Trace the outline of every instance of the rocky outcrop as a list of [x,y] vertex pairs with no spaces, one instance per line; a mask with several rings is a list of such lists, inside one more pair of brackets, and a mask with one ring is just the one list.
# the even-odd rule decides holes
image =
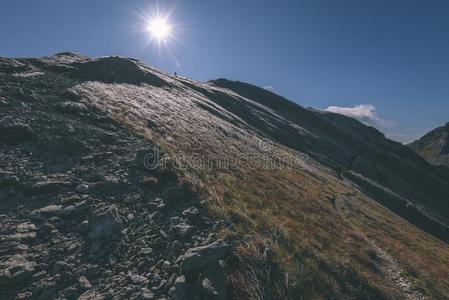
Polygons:
[[180,264],[180,270],[191,282],[195,282],[196,284],[195,288],[199,290],[207,299],[227,299],[227,286],[228,282],[226,272],[226,265],[225,260],[230,253],[230,249],[229,245],[220,240],[213,243],[206,245],[189,249],[177,259],[177,263]]
[[219,262],[219,260],[224,259],[229,252],[229,245],[220,240],[211,244],[199,247],[189,249],[188,251],[177,259],[177,262],[180,264],[182,273],[187,273],[196,271],[201,270],[209,266]]
[[76,65],[72,72],[74,77],[84,80],[105,82],[106,83],[128,83],[133,84],[148,83],[155,86],[160,87],[166,84],[163,79],[153,73],[147,72],[140,66],[138,61],[134,61],[116,56],[111,57],[105,57],[84,61]]

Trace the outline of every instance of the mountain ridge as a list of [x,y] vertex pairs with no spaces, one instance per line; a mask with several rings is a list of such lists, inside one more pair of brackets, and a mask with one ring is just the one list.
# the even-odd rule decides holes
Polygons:
[[[7,171],[2,177],[3,237],[26,233],[21,243],[29,247],[21,254],[28,262],[13,256],[18,250],[10,246],[1,249],[8,259],[1,269],[15,264],[23,267],[22,277],[27,279],[8,288],[24,297],[44,295],[99,297],[180,297],[184,296],[259,299],[314,298],[443,299],[449,295],[448,271],[443,266],[449,262],[447,246],[447,216],[448,172],[430,165],[409,149],[387,139],[378,131],[348,117],[304,108],[270,92],[248,84],[219,80],[203,83],[186,78],[171,76],[147,66],[138,60],[115,57],[90,58],[72,53],[63,53],[52,57],[21,59],[0,58],[0,104],[6,113],[2,117],[1,128],[7,132],[22,132],[22,138],[15,134],[0,146],[7,154],[0,157]],[[182,267],[182,262],[193,254],[199,255],[214,270],[214,274]],[[114,235],[114,243],[106,243],[91,232],[99,220],[106,220],[118,228],[99,237]],[[57,259],[40,254],[43,250],[55,253],[47,238],[54,243],[65,241]],[[102,258],[93,266],[83,251],[77,252],[76,246]],[[58,279],[64,264],[70,266],[68,281]],[[228,247],[218,242],[219,238],[225,240],[232,254],[225,257]],[[37,229],[23,229],[23,222],[34,225]],[[71,216],[64,225],[60,219],[65,213]],[[40,218],[35,218],[29,210],[38,210]],[[136,231],[145,232],[140,239]]]

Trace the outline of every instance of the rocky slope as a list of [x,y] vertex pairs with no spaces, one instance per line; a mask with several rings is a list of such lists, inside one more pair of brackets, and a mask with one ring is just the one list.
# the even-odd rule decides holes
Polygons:
[[[127,298],[152,299],[167,297],[174,299],[194,298],[220,292],[221,298],[225,297],[226,278],[221,263],[229,252],[229,246],[219,240],[214,232],[219,223],[208,218],[199,199],[188,185],[183,184],[172,170],[157,168],[154,153],[161,153],[155,144],[133,132],[101,112],[80,102],[80,97],[68,90],[76,83],[49,72],[44,75],[29,69],[34,64],[44,64],[59,73],[57,59],[71,56],[60,56],[50,60],[32,60],[30,64],[2,58],[0,66],[1,88],[0,160],[1,164],[0,186],[0,299],[77,299],[123,299]],[[199,287],[196,280],[208,282]]]
[[347,299],[424,299],[449,297],[449,251],[448,247],[449,171],[430,165],[406,147],[388,140],[379,132],[347,117],[303,108],[279,96],[252,85],[221,79],[206,83],[170,76],[149,67],[137,60],[118,57],[91,58],[71,53],[63,53],[50,57],[22,59],[0,58],[0,161],[2,166],[0,176],[0,294],[2,299],[77,299],[169,299]]
[[426,159],[430,163],[436,165],[441,165],[449,167],[449,123],[446,123],[446,125],[437,128],[431,131],[419,139],[408,145],[412,150]]

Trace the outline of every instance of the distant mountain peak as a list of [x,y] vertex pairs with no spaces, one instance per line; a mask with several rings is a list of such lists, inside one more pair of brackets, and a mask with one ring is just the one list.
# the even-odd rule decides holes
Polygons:
[[442,126],[437,128],[429,132],[419,139],[409,145],[414,151],[423,157],[429,162],[436,165],[442,165],[449,166],[449,122]]

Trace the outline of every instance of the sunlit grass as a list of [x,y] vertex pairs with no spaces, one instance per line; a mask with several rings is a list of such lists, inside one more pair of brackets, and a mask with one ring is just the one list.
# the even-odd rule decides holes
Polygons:
[[[271,170],[250,168],[244,164],[234,168],[222,169],[189,167],[182,170],[184,180],[190,183],[206,202],[210,215],[220,219],[226,219],[235,226],[231,229],[222,229],[220,235],[235,245],[235,255],[239,261],[232,266],[231,277],[235,293],[245,299],[256,299],[260,293],[276,298],[284,298],[288,295],[302,295],[306,299],[323,299],[331,297],[363,297],[369,294],[376,298],[399,295],[398,286],[388,280],[378,269],[378,264],[372,256],[370,242],[374,241],[398,261],[409,281],[435,298],[449,294],[449,249],[445,244],[419,230],[335,178],[312,166],[309,170],[296,167]],[[255,132],[237,131],[226,122],[193,105],[191,99],[201,100],[198,94],[183,90],[182,97],[169,90],[157,90],[116,85],[107,89],[110,93],[93,96],[96,105],[107,107],[114,118],[132,130],[157,143],[167,152],[199,156],[204,158],[212,154],[233,157],[245,152],[255,155],[263,155],[254,141]],[[163,120],[171,139],[146,127],[148,119]],[[296,155],[292,150],[274,145],[272,155]],[[98,85],[84,86],[84,93],[98,93]],[[194,116],[197,130],[191,130],[191,117]],[[337,198],[335,206],[329,199]],[[158,116],[172,116],[165,119]],[[174,118],[176,122],[166,122]]]

